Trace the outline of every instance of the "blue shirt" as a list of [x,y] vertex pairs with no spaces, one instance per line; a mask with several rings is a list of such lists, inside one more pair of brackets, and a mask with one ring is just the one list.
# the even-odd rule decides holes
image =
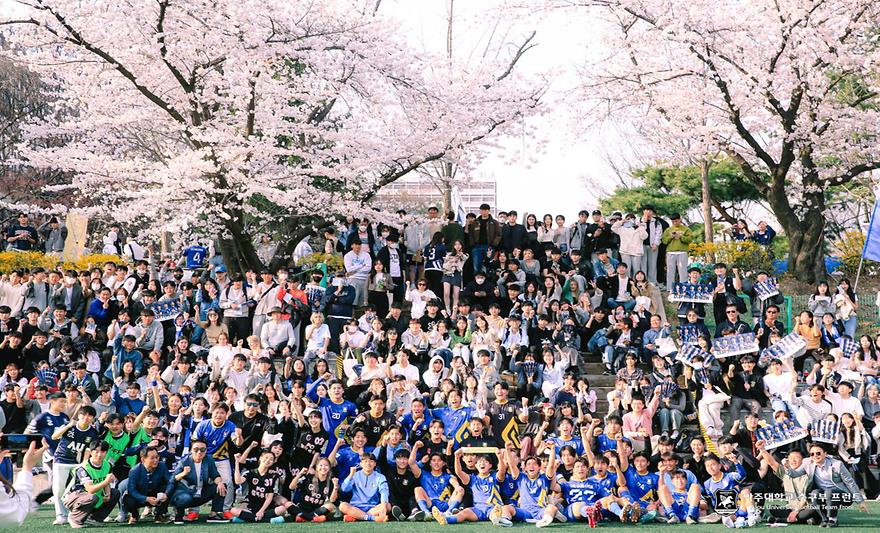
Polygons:
[[727,473],[723,473],[720,480],[716,481],[711,477],[704,482],[703,486],[707,494],[712,497],[713,506],[717,504],[715,495],[717,490],[727,490],[736,488],[745,477],[745,471],[743,466],[739,463],[735,463],[735,470]]
[[599,484],[592,478],[581,481],[574,480],[566,481],[561,479],[557,481],[562,490],[563,497],[569,505],[580,502],[592,504],[604,497],[603,490]]
[[204,268],[206,263],[208,250],[204,246],[195,245],[187,248],[184,253],[186,268],[191,270]]
[[355,451],[349,446],[342,446],[337,452],[335,457],[337,466],[337,476],[341,482],[347,478],[350,472],[351,467],[359,465],[361,457],[360,453]]
[[429,499],[434,500],[447,501],[452,492],[452,488],[450,482],[452,475],[447,473],[443,473],[439,475],[435,476],[431,472],[423,470],[420,479],[420,485],[424,490]]
[[541,474],[535,479],[530,479],[526,473],[521,471],[516,481],[518,488],[518,505],[520,508],[527,509],[539,507],[545,507],[547,504],[547,497],[550,491],[550,481],[545,474]]
[[560,437],[555,437],[550,439],[554,444],[557,457],[561,454],[561,449],[565,446],[570,446],[574,448],[577,456],[584,455],[585,451],[583,443],[580,438],[574,437],[568,440],[564,440]]
[[341,483],[341,490],[344,492],[351,492],[350,504],[356,506],[374,506],[380,503],[387,503],[389,500],[389,490],[386,477],[376,470],[367,477],[361,469],[354,474]]
[[207,455],[217,461],[230,459],[230,440],[236,429],[236,425],[232,422],[228,420],[220,427],[215,427],[211,419],[207,419],[198,424],[193,434],[193,438],[205,441],[207,446]]
[[471,490],[475,506],[488,506],[501,505],[502,501],[499,488],[500,484],[494,472],[484,477],[476,474],[470,475],[468,486]]
[[320,378],[312,383],[307,392],[308,397],[317,404],[322,414],[322,423],[324,428],[330,435],[328,442],[327,449],[332,450],[335,445],[337,440],[342,437],[339,427],[350,418],[354,418],[358,413],[356,405],[348,400],[344,400],[339,403],[335,403],[331,399],[318,397],[317,392],[317,388],[319,384],[323,383],[323,379]]
[[54,415],[47,411],[36,416],[30,423],[25,431],[28,434],[38,434],[42,435],[48,444],[50,453],[54,455],[59,441],[52,439],[52,435],[56,429],[64,426],[69,423],[70,419],[64,412]]
[[641,500],[650,501],[656,499],[659,479],[658,474],[650,472],[643,475],[638,473],[636,469],[633,465],[629,465],[627,469],[624,473],[630,494],[637,500]]
[[98,440],[98,432],[92,425],[84,430],[75,425],[64,433],[58,443],[54,455],[54,462],[57,464],[78,464],[83,461],[84,453],[89,447],[93,441]]
[[465,439],[469,437],[468,424],[469,419],[473,416],[474,410],[470,407],[461,407],[455,410],[450,407],[445,407],[428,410],[434,417],[440,419],[444,424],[444,432],[447,438],[454,440],[456,448]]

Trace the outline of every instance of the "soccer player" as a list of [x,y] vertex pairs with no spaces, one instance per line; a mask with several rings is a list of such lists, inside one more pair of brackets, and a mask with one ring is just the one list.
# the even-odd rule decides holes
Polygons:
[[[192,439],[204,441],[207,445],[207,455],[213,458],[224,484],[228,487],[233,487],[233,466],[230,462],[230,456],[231,446],[241,445],[243,440],[240,432],[232,422],[228,420],[229,408],[225,403],[220,402],[213,407],[210,420],[204,420],[196,426]],[[224,509],[230,509],[234,501],[236,491],[228,490],[224,499]],[[212,514],[208,517],[208,522],[222,519]]]
[[[340,484],[344,485],[350,471],[361,462],[361,457],[364,453],[368,453],[365,447],[367,439],[364,429],[357,429],[352,433],[351,440],[351,445],[343,445],[344,440],[338,440],[335,445],[329,457],[331,464],[339,474],[340,480]],[[340,490],[344,493],[349,492],[344,488]]]
[[367,439],[366,448],[370,451],[378,445],[389,428],[395,424],[395,417],[385,410],[386,402],[384,396],[377,394],[371,395],[368,403],[370,407],[369,411],[357,415],[349,429],[349,432],[358,429],[364,429]]
[[557,481],[564,499],[568,504],[565,513],[566,520],[578,521],[586,519],[591,528],[595,528],[601,519],[602,504],[600,500],[602,496],[602,489],[594,479],[588,479],[589,466],[586,458],[577,458],[574,463],[571,477],[568,481],[562,480]]
[[497,453],[499,466],[497,471],[494,475],[491,471],[491,461],[484,455],[479,456],[476,462],[476,474],[470,475],[462,468],[461,459],[464,450],[460,448],[454,452],[454,468],[457,476],[463,485],[469,488],[473,496],[474,507],[465,508],[454,515],[442,512],[438,507],[433,507],[431,511],[434,518],[442,525],[466,522],[491,521],[493,525],[508,527],[512,526],[510,519],[503,516],[501,507],[502,503],[499,488],[506,475],[506,449],[499,449]]
[[555,450],[555,454],[559,455],[563,447],[570,446],[575,450],[578,456],[583,455],[585,451],[582,439],[573,435],[574,423],[570,418],[562,418],[557,426],[558,437],[552,437],[544,441],[538,448],[537,455],[541,456],[544,452],[547,446],[553,446]]
[[290,490],[296,489],[296,501],[294,506],[289,509],[290,514],[295,517],[295,522],[313,522],[317,523],[324,522],[336,509],[335,503],[338,497],[338,485],[337,480],[331,478],[331,468],[330,461],[325,458],[316,459],[316,462],[313,469],[302,468],[290,483]]
[[710,477],[703,484],[706,493],[711,499],[713,510],[717,505],[717,491],[735,489],[739,495],[740,501],[746,501],[751,499],[749,488],[739,488],[741,482],[745,479],[746,475],[744,467],[738,460],[736,454],[731,452],[726,457],[734,464],[734,471],[725,473],[722,469],[720,458],[714,454],[710,453],[705,458],[705,467]]
[[[700,513],[700,494],[699,485],[694,483],[688,486],[689,479],[685,471],[678,469],[669,471],[670,465],[665,461],[659,465],[658,488],[659,497],[662,507],[663,514],[666,518],[667,523],[674,524],[684,521],[688,524],[697,524]],[[666,481],[667,475],[671,481],[671,486]]]
[[649,471],[650,460],[647,453],[643,451],[637,453],[632,456],[632,465],[622,449],[626,444],[620,440],[618,445],[620,461],[620,467],[626,480],[629,500],[635,505],[639,505],[644,512],[638,520],[642,523],[649,523],[654,521],[658,513],[656,499],[657,499],[658,475]]
[[464,489],[453,475],[446,472],[445,454],[435,452],[428,456],[428,471],[421,469],[416,461],[418,450],[425,445],[421,441],[416,443],[410,453],[409,462],[420,484],[414,489],[417,507],[410,516],[411,521],[429,520],[433,518],[431,509],[436,508],[442,512],[453,511],[461,502],[464,496]]
[[321,411],[313,410],[309,413],[306,423],[299,411],[299,406],[296,402],[292,402],[294,406],[294,410],[298,423],[298,437],[291,458],[291,468],[298,469],[309,467],[320,457],[325,457],[328,451],[329,433],[323,428]]
[[[357,413],[357,408],[355,404],[343,398],[344,388],[342,382],[335,380],[330,380],[331,376],[329,372],[314,381],[309,387],[307,394],[308,398],[318,406],[322,414],[322,421],[325,429],[330,435],[326,449],[333,449],[337,440],[342,436],[342,432],[349,419],[355,417]],[[322,384],[327,385],[328,397],[318,397],[317,388]]]
[[608,472],[611,462],[606,455],[599,455],[592,458],[594,474],[590,479],[599,487],[598,491],[601,496],[601,502],[603,506],[603,512],[614,514],[623,522],[637,522],[641,515],[641,508],[633,504],[624,496],[628,494],[625,483],[625,477],[619,472],[615,456],[613,467],[616,472]]
[[271,468],[275,461],[275,454],[269,450],[263,450],[260,454],[257,468],[248,471],[245,475],[241,475],[241,466],[246,460],[252,449],[256,447],[256,443],[252,442],[245,450],[243,454],[235,456],[235,483],[245,486],[245,505],[230,509],[233,523],[252,522],[261,522],[268,518],[270,523],[279,524],[285,522],[283,517],[294,504],[275,492],[275,487],[278,481],[278,472]]
[[518,497],[516,505],[510,504],[503,508],[504,515],[514,521],[537,520],[536,526],[540,528],[550,525],[555,517],[564,522],[566,517],[560,512],[556,504],[550,501],[551,491],[561,491],[560,485],[555,481],[556,467],[556,456],[554,448],[550,448],[548,461],[545,473],[541,472],[541,460],[534,456],[530,456],[525,459],[523,471],[519,470],[515,455],[508,453],[508,467],[510,471],[510,475],[516,482]]
[[468,423],[471,418],[475,416],[475,410],[470,407],[462,407],[462,392],[457,389],[452,389],[447,396],[448,406],[429,410],[430,414],[435,418],[443,422],[447,439],[453,441],[455,448],[468,437]]
[[357,466],[351,466],[348,475],[340,487],[342,491],[351,493],[350,501],[344,501],[340,503],[339,510],[343,513],[345,522],[366,521],[386,522],[391,508],[389,501],[389,489],[385,476],[375,470],[376,460],[372,454],[364,453],[361,456],[360,471]]
[[98,431],[92,426],[96,413],[93,407],[86,405],[79,407],[76,419],[56,429],[50,437],[58,442],[53,460],[53,469],[52,486],[55,503],[56,518],[52,525],[62,525],[68,522],[68,512],[63,503],[63,496],[69,480],[70,474],[83,462],[86,451],[90,446],[92,442],[98,440]]
[[527,422],[527,415],[520,420],[520,413],[515,404],[508,401],[509,391],[509,384],[500,380],[494,387],[495,400],[489,404],[485,418],[486,423],[491,429],[491,434],[496,440],[496,446],[500,448],[505,447],[510,442],[516,449],[520,448],[518,428],[518,421]]

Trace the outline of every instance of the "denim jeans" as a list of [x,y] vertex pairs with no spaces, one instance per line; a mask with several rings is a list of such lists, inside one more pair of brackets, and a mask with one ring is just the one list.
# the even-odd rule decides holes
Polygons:
[[683,415],[681,411],[671,408],[661,407],[659,410],[660,423],[662,432],[678,431],[681,426],[683,419]]
[[477,245],[472,248],[473,271],[478,272],[482,270],[483,264],[486,259],[487,254],[491,246],[485,245]]
[[634,309],[636,303],[635,299],[631,299],[627,301],[618,302],[613,298],[608,298],[607,303],[610,309],[615,309],[618,305],[622,305],[626,311],[630,311]]
[[587,343],[587,350],[592,353],[594,353],[604,349],[608,344],[605,334],[605,329],[601,329],[595,333]]

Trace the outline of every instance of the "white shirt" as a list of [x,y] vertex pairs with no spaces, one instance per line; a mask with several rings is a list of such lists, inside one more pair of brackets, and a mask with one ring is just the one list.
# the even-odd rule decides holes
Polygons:
[[399,375],[403,375],[409,381],[418,382],[420,378],[418,368],[411,364],[407,364],[405,368],[398,363],[391,367],[391,376]]
[[261,344],[268,348],[273,348],[283,343],[290,347],[294,347],[295,335],[291,323],[285,320],[279,321],[271,320],[262,325],[261,331]]
[[792,397],[793,387],[792,376],[790,372],[782,372],[780,375],[768,374],[764,376],[763,381],[765,387],[769,392],[769,396],[777,395],[784,401],[791,401]]
[[356,253],[352,250],[345,254],[343,259],[346,271],[352,279],[365,280],[368,278],[372,265],[372,259],[362,246],[361,253]]
[[307,343],[307,351],[315,351],[324,347],[324,340],[330,338],[329,328],[327,324],[323,324],[312,331],[312,334]]
[[388,246],[389,256],[389,260],[390,264],[387,267],[391,276],[395,278],[403,277],[400,269],[399,256],[399,252],[398,248],[394,247]]

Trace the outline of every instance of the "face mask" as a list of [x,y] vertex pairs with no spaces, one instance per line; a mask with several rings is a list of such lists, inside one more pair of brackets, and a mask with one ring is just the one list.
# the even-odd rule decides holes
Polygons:
[[703,363],[701,362],[694,362],[693,364],[692,362],[692,367],[696,370],[702,369],[703,367]]
[[633,223],[632,221],[627,221],[622,225],[626,228],[632,228],[634,224]]
[[391,233],[387,231],[383,231],[381,234],[383,238],[387,238],[390,234]]
[[288,278],[287,274],[278,274],[278,280],[283,282],[284,281]]
[[312,277],[312,282],[316,283],[320,283],[320,282],[322,279],[322,277],[314,276],[316,277]]
[[138,269],[137,272],[139,276],[144,276],[146,273],[146,269]]
[[67,285],[73,285],[76,281],[76,279],[71,277],[65,277],[64,280]]
[[367,231],[367,226],[362,225],[360,226],[359,227],[359,231],[363,233]]
[[117,301],[122,302],[125,300],[125,296],[123,295],[117,295],[116,298]]
[[101,283],[92,283],[91,286],[92,290],[97,290],[101,288]]

